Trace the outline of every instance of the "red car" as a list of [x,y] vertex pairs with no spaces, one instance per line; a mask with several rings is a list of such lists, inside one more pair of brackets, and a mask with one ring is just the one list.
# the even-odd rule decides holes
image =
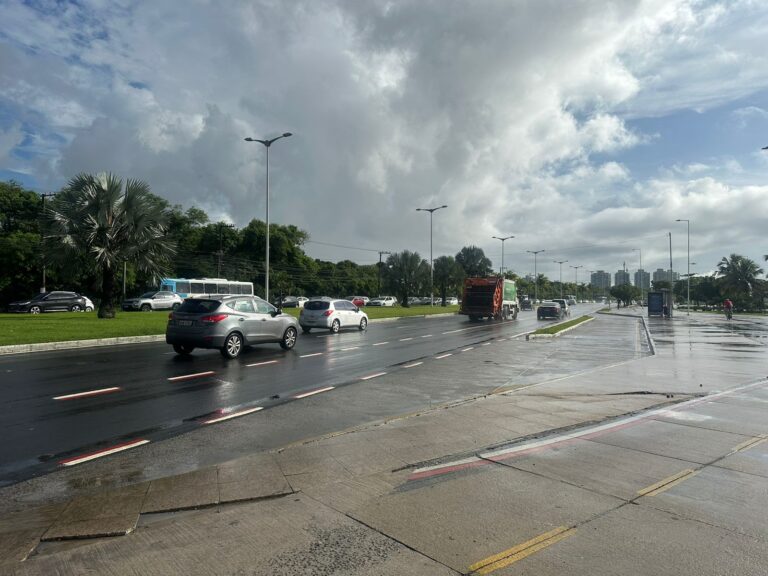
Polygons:
[[362,307],[366,305],[369,299],[367,297],[363,296],[352,296],[347,299],[350,301],[356,306],[358,307]]

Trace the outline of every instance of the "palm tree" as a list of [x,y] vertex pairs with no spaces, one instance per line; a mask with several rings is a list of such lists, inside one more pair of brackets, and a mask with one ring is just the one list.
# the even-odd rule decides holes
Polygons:
[[408,306],[408,297],[414,295],[417,288],[423,283],[423,278],[426,271],[428,281],[429,268],[427,263],[420,257],[418,253],[406,250],[402,252],[393,254],[387,258],[386,279],[390,287],[395,291],[403,306]]
[[463,269],[458,264],[452,256],[441,256],[434,260],[434,282],[439,291],[442,302],[444,305],[448,290],[455,291],[460,290],[462,279],[463,281]]
[[750,297],[756,284],[757,276],[763,272],[763,269],[750,259],[737,254],[731,254],[730,258],[724,256],[718,265],[718,270],[715,275],[720,279],[721,291],[724,291],[724,295],[731,296],[733,300],[740,296]]
[[124,187],[122,179],[112,174],[104,173],[93,175],[82,173],[74,177],[50,205],[43,217],[46,242],[55,246],[57,250],[45,250],[65,265],[74,262],[82,263],[96,273],[100,280],[98,318],[115,318],[114,302],[116,295],[118,271],[128,262],[138,271],[157,279],[167,273],[175,248],[166,238],[169,213],[151,192],[147,184],[139,180],[127,179]]
[[475,245],[463,247],[460,252],[456,255],[455,260],[463,269],[467,277],[484,277],[490,275],[492,272],[491,260],[486,257],[483,250]]

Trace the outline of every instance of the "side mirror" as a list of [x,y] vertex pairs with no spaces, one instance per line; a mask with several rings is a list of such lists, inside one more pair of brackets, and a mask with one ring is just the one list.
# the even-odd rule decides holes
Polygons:
[[281,308],[277,308],[277,309],[271,311],[270,314],[273,318],[282,313],[282,309]]
[[355,309],[355,310],[358,314],[360,312],[360,308],[356,306]]

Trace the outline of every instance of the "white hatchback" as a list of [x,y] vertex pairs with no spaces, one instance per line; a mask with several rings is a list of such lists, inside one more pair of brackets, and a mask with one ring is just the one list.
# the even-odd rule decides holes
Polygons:
[[338,333],[342,327],[356,327],[360,330],[366,330],[368,322],[368,316],[350,301],[339,299],[314,299],[305,303],[299,314],[299,323],[304,333],[310,332],[312,328],[323,328],[328,329],[333,333]]

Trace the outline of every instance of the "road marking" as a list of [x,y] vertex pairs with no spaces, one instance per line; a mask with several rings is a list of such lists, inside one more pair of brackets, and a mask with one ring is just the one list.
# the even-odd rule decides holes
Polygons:
[[491,342],[486,342],[481,344],[483,345],[481,346],[487,346],[491,344]]
[[119,387],[111,387],[107,388],[83,392],[64,395],[53,397],[53,400],[67,400],[71,399],[82,398],[115,392],[122,389]]
[[501,342],[506,341],[506,338],[500,338],[496,341]]
[[641,490],[636,493],[640,496],[655,496],[660,493],[665,491],[674,486],[694,476],[698,473],[692,469],[686,469]]
[[211,424],[235,418],[249,414],[259,411],[263,409],[263,407],[256,407],[238,412],[231,413],[215,418],[203,421],[202,424]]
[[388,374],[385,372],[379,372],[381,373],[377,373],[363,377],[360,378],[360,380],[368,380],[381,376]]
[[374,343],[373,346],[376,346],[385,345],[389,343],[390,342],[386,341],[384,342]]
[[417,361],[419,362],[410,363],[412,364],[403,365],[403,368],[410,368],[418,366],[423,364],[423,361]]
[[464,329],[460,329],[449,331],[444,332],[441,334],[451,334],[460,332],[465,331],[471,329],[469,328],[462,328]]
[[323,354],[324,353],[312,353],[310,354],[300,355],[300,358],[306,358],[319,356]]
[[432,334],[428,334],[426,335],[422,335],[421,338],[425,338],[432,337]]
[[474,347],[468,347],[466,348],[461,350],[461,352],[465,352],[470,351],[474,349]]
[[248,364],[247,363],[246,367],[254,367],[272,364],[274,364],[278,362],[277,360],[271,360],[269,361],[265,361],[256,363]]
[[209,371],[205,372],[197,373],[167,378],[167,380],[171,382],[207,376],[215,374],[215,371]]
[[356,350],[360,348],[356,346],[354,347],[352,347],[342,348],[341,351],[347,351]]
[[504,567],[508,566],[533,554],[534,553],[576,533],[576,529],[562,526],[553,530],[492,556],[478,562],[469,567],[468,571],[474,574],[488,574]]
[[59,464],[65,466],[71,466],[86,462],[91,460],[123,451],[151,442],[145,439],[140,439],[116,445],[116,446],[93,452],[80,456],[66,459],[59,461]]
[[336,387],[333,386],[326,387],[317,389],[307,392],[295,395],[293,398],[296,399],[300,399],[332,390]]
[[413,340],[413,337],[408,337],[406,338],[402,338],[398,341],[402,341],[401,342]]
[[767,438],[766,435],[762,435],[755,437],[751,438],[744,442],[736,446],[733,450],[733,452],[738,452],[745,451],[762,443],[768,440],[768,436]]
[[452,353],[448,353],[438,356],[436,356],[435,359],[442,359],[447,357],[452,356]]

